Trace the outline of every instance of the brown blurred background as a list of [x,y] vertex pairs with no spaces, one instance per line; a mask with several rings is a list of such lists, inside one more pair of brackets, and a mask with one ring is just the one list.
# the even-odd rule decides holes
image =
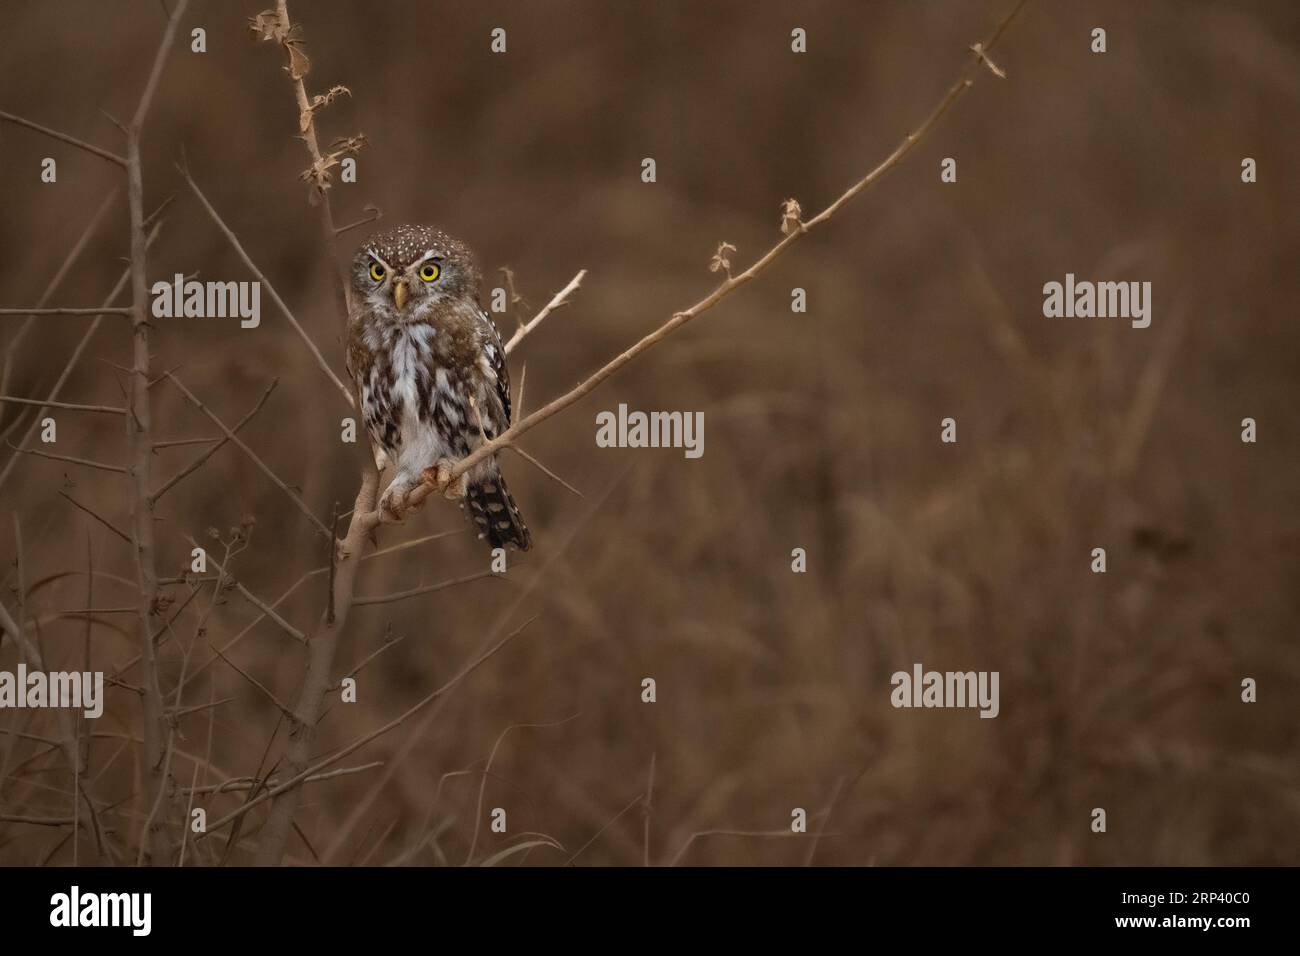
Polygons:
[[[358,704],[335,704],[320,729],[321,754],[380,725],[454,674],[486,641],[536,614],[528,629],[437,706],[344,762],[386,766],[309,787],[297,822],[316,854],[337,863],[464,863],[477,832],[476,861],[540,832],[558,843],[505,857],[503,864],[641,864],[649,778],[650,861],[699,864],[1300,864],[1298,401],[1296,119],[1300,105],[1300,6],[1279,2],[1035,2],[1014,25],[994,54],[1009,79],[985,75],[905,164],[756,281],[567,412],[531,432],[523,446],[585,493],[580,501],[513,455],[505,467],[539,546],[499,579],[354,611],[339,663],[349,667],[394,635],[406,638],[361,673]],[[308,88],[351,87],[319,120],[325,137],[365,133],[357,183],[332,192],[340,223],[379,205],[385,223],[434,221],[477,249],[490,290],[508,265],[529,305],[497,318],[506,334],[584,267],[588,281],[511,359],[534,409],[715,285],[708,258],[724,238],[744,266],[778,239],[779,202],[793,195],[811,217],[889,152],[930,110],[1010,2],[355,3],[294,1],[313,66]],[[199,2],[188,13],[146,132],[148,208],[176,193],[148,277],[251,278],[174,171],[184,149],[195,177],[341,374],[341,348],[300,171],[307,165],[280,50],[251,40],[245,21],[266,5]],[[338,432],[345,408],[264,292],[260,329],[221,319],[158,321],[155,369],[171,368],[228,423],[240,419],[273,376],[281,385],[242,437],[324,517],[355,494],[355,465]],[[4,4],[0,107],[114,149],[141,87],[165,17],[157,2]],[[13,514],[21,521],[27,582],[70,571],[30,595],[31,616],[85,607],[87,549],[97,569],[134,578],[128,545],[58,496],[61,487],[126,527],[125,481],[63,463],[26,457],[0,490],[1,601],[15,607]],[[120,174],[110,166],[29,131],[0,125],[0,306],[33,304]],[[269,601],[327,559],[320,537],[246,457],[229,446],[161,503],[160,572],[185,570],[192,536],[257,518],[235,577]],[[185,694],[191,704],[218,697],[208,784],[270,766],[285,744],[274,705],[219,660]],[[53,733],[53,718],[0,712],[0,756],[10,747],[0,809],[36,815],[70,813],[71,777],[31,734]],[[136,786],[137,696],[112,688],[87,770],[124,847],[147,812]],[[918,661],[935,670],[1000,670],[1001,715],[892,709],[889,675]],[[595,448],[595,414],[623,402],[635,409],[705,411],[705,454]],[[1153,323],[1042,317],[1042,285],[1065,276],[1153,282]],[[359,591],[372,595],[486,570],[485,547],[463,532],[367,563]],[[120,273],[128,241],[121,195],[53,301],[97,305]],[[43,320],[15,357],[14,394],[44,397],[89,320]],[[61,397],[118,404],[131,335],[107,319]],[[230,654],[238,665],[292,701],[303,650],[264,620]],[[58,453],[122,463],[126,445],[113,419],[58,413]],[[0,863],[72,862],[69,829],[0,823]],[[111,670],[138,652],[131,616],[105,615],[93,627],[95,669]],[[157,386],[155,423],[160,440],[208,435],[214,429],[165,384]],[[78,668],[86,623],[62,618],[42,624],[50,667]],[[465,528],[455,507],[436,501],[379,545]],[[206,641],[223,644],[257,615],[232,593],[209,621]],[[325,600],[319,574],[281,606],[286,618],[308,629]],[[700,831],[786,831],[798,806],[822,839],[696,834]],[[209,722],[205,711],[181,721],[180,753],[204,754]],[[130,587],[100,579],[96,607],[131,605]],[[165,653],[164,676],[174,681],[194,614]],[[252,813],[232,861],[250,859],[263,814]],[[195,450],[159,450],[156,473],[170,476]],[[239,793],[206,798],[211,819],[239,805]],[[957,418],[959,443],[939,443],[939,420]],[[1109,573],[1089,573],[1091,548],[1107,548]],[[38,182],[44,156],[58,159],[58,184]],[[939,161],[957,158],[958,183],[940,184]],[[487,830],[493,807],[508,810],[508,834]],[[808,314],[790,313],[793,286],[808,290]],[[1107,809],[1108,833],[1089,832],[1091,808]],[[1239,441],[1244,416],[1259,421],[1258,444]],[[1243,677],[1259,681],[1259,703],[1240,702]],[[790,53],[792,28],[807,29],[808,54]],[[188,51],[192,27],[207,29],[207,53]],[[1094,26],[1107,28],[1108,53],[1089,52]],[[808,574],[790,572],[793,547],[808,550]],[[488,51],[496,26],[508,30],[508,54]],[[644,156],[657,159],[658,183],[639,181]],[[1245,156],[1258,160],[1259,183],[1240,182]],[[0,349],[23,320],[0,317]],[[657,703],[641,702],[642,678],[657,680]],[[188,786],[194,763],[181,756],[173,773]],[[292,859],[314,858],[295,836]]]

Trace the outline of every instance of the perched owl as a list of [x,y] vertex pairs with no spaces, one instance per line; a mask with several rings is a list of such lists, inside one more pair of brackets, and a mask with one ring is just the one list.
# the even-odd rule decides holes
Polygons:
[[[355,382],[364,420],[380,473],[391,465],[394,475],[380,499],[381,510],[398,519],[404,515],[407,494],[429,475],[442,474],[457,461],[510,426],[510,388],[505,352],[498,329],[479,303],[480,275],[469,247],[429,225],[401,225],[377,233],[359,247],[352,266],[352,298],[346,366]],[[530,534],[492,456],[475,466],[447,491],[449,497],[462,498],[479,531],[492,547],[530,548]]]

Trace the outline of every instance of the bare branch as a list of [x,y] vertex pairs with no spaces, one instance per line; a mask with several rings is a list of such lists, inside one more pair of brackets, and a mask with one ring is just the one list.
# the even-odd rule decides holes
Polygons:
[[[213,557],[209,555],[209,559],[215,565],[220,573],[218,580],[223,576],[251,604],[265,615],[270,618],[287,633],[295,639],[302,643],[306,643],[306,636],[281,616],[269,605],[259,598],[238,581],[228,574],[224,565]],[[198,547],[197,542],[191,536],[186,536],[193,547]]]
[[250,458],[266,476],[290,498],[304,515],[309,519],[319,532],[327,537],[332,538],[330,530],[314,514],[298,494],[276,475],[270,467],[217,416],[209,409],[187,388],[170,371],[164,375],[184,394],[186,398],[208,417],[220,430]]
[[[83,230],[77,241],[62,262],[37,302],[37,308],[45,307],[89,242],[103,219],[116,200],[121,190],[115,187],[106,197]],[[30,315],[6,346],[3,367],[0,371],[0,393],[8,393],[14,360],[24,339],[35,325],[36,317]]]
[[[308,96],[303,80],[310,64],[301,48],[300,31],[290,18],[286,0],[276,0],[277,27],[269,34],[263,34],[264,38],[278,40],[284,48],[289,61],[288,69],[298,109],[298,126],[312,161],[312,167],[324,169],[325,158],[319,144],[315,120],[314,100]],[[348,295],[344,272],[333,255],[334,241],[336,234],[331,206],[323,191],[315,194],[315,204],[318,212],[322,255],[326,255],[339,318],[345,324],[348,313]]]
[[639,793],[635,797],[607,822],[585,843],[580,847],[566,860],[565,865],[569,866],[611,826],[624,815],[638,805],[644,805],[648,798],[648,793]]
[[122,167],[127,166],[127,160],[123,157],[85,142],[72,136],[52,129],[8,112],[0,111],[0,121],[4,121],[33,130],[47,136],[73,146]]
[[520,326],[505,345],[505,351],[508,356],[517,346],[524,339],[546,319],[551,312],[567,304],[569,298],[581,285],[586,273],[585,269],[579,271],[562,290],[555,295],[542,309],[525,324]]
[[[345,673],[344,677],[354,677],[372,661],[388,650],[402,642],[405,637],[392,637],[379,647],[366,656],[352,668]],[[341,688],[341,681],[335,683],[329,690],[335,690]]]
[[217,656],[257,689],[264,695],[286,716],[292,718],[293,714],[291,709],[280,701],[267,687],[232,661],[218,650],[214,650]]
[[303,342],[324,374],[339,391],[350,406],[356,406],[351,390],[340,380],[308,334],[295,317],[274,287],[249,256],[235,234],[225,223],[191,176],[187,166],[177,166],[189,187],[244,263],[246,268],[256,276]]
[[487,578],[493,578],[503,580],[502,576],[494,572],[487,571],[402,591],[382,595],[353,597],[352,606],[361,606],[391,603],[413,597],[436,592],[453,586]]
[[[102,316],[97,316],[84,333],[64,367],[49,394],[48,399],[52,401],[56,399],[77,365],[102,321]],[[130,271],[128,267],[123,273],[104,301],[106,306],[115,300],[129,281]],[[15,454],[0,471],[0,488],[12,472],[18,459]],[[161,222],[155,222],[146,239],[146,246],[151,246],[161,229]],[[38,421],[34,420],[18,444],[24,446],[38,428]],[[150,218],[155,219],[166,205],[165,202]],[[41,418],[38,411],[37,419]]]
[[[182,792],[198,794],[248,791],[261,784],[251,778],[233,778],[218,784],[206,785],[201,787],[185,788]],[[302,783],[313,783],[361,773],[384,765],[384,761],[374,761],[357,766],[338,769],[308,776]],[[272,787],[278,786],[280,782],[273,777],[264,783]]]
[[[183,479],[197,470],[229,441],[229,437],[224,436],[213,440],[218,442],[198,457],[189,465],[166,482],[150,496],[155,503],[169,490]],[[238,433],[261,409],[278,383],[278,379],[273,379],[255,405],[233,428],[231,432]],[[154,442],[154,448],[163,447],[166,443]]]
[[131,509],[133,550],[139,586],[138,612],[143,672],[144,761],[150,810],[141,833],[138,861],[142,863],[147,845],[153,865],[164,866],[171,862],[171,839],[165,820],[156,819],[168,792],[175,730],[164,726],[163,703],[151,618],[157,610],[158,589],[154,537],[154,502],[149,492],[152,451],[152,417],[150,399],[150,343],[147,222],[145,217],[141,131],[188,0],[178,0],[165,26],[150,73],[126,133],[127,186],[130,223],[130,273],[133,330],[128,423],[133,500]]
[[133,313],[130,308],[122,307],[78,308],[67,307],[69,308],[0,308],[0,315],[19,315],[30,316],[53,315],[86,316],[119,315],[128,316]]
[[77,501],[63,491],[58,493],[70,503],[102,524],[119,537],[129,544],[131,540],[130,536],[118,528],[106,519],[87,506]]
[[171,12],[155,55],[150,75],[138,102],[137,108],[127,131],[129,135],[134,134],[137,138],[141,131],[155,93],[160,81],[162,72],[177,29],[188,4],[188,0],[178,0],[176,8]]
[[541,729],[557,727],[576,719],[578,713],[556,721],[540,723],[521,723],[508,726],[500,733],[491,750],[480,777],[480,784],[475,815],[475,824],[470,845],[464,865],[469,865],[473,860],[477,846],[487,781],[498,750],[508,734],[515,729]]
[[517,446],[511,445],[508,449],[523,458],[574,495],[580,498],[585,497],[579,490],[552,471],[533,456]]
[[127,469],[123,467],[75,457],[59,455],[40,451],[35,449],[27,449],[21,448],[11,443],[6,443],[10,449],[19,454],[26,454],[47,459],[65,462],[116,473],[127,474]]
[[[486,652],[467,665],[446,683],[413,705],[400,715],[382,726],[366,734],[327,757],[295,774],[283,783],[270,788],[264,793],[210,824],[206,831],[195,838],[202,839],[240,818],[250,810],[264,802],[294,790],[308,778],[344,759],[355,751],[397,727],[459,684],[463,679],[496,654],[526,628],[536,618],[530,618]],[[263,843],[268,838],[263,827]]]
[[383,214],[381,210],[376,206],[368,204],[363,209],[371,214],[369,217],[357,220],[353,222],[335,229],[335,236],[341,235],[351,230],[359,227],[379,220]]
[[126,414],[126,409],[122,407],[99,405],[67,403],[44,400],[30,399],[4,395],[0,395],[0,403],[9,402],[16,404],[33,406],[45,408],[55,408],[96,413],[122,415]]

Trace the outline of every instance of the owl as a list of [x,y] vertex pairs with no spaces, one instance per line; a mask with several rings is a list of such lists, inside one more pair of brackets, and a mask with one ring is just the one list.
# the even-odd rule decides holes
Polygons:
[[[504,347],[498,329],[479,303],[480,275],[471,251],[466,244],[428,225],[401,225],[381,231],[361,244],[353,260],[346,366],[355,386],[379,473],[391,467],[393,476],[379,499],[381,512],[396,520],[405,516],[407,495],[428,477],[444,476],[454,463],[510,426],[511,417],[510,386]],[[448,497],[459,498],[490,547],[530,548],[531,536],[492,456],[477,464],[446,490]]]

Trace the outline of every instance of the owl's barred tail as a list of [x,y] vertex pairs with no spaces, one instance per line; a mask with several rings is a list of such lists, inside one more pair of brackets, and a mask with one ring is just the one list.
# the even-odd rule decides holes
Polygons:
[[480,533],[493,548],[514,546],[524,552],[532,546],[530,533],[514,500],[507,488],[501,475],[497,474],[468,485],[465,498],[470,516]]

